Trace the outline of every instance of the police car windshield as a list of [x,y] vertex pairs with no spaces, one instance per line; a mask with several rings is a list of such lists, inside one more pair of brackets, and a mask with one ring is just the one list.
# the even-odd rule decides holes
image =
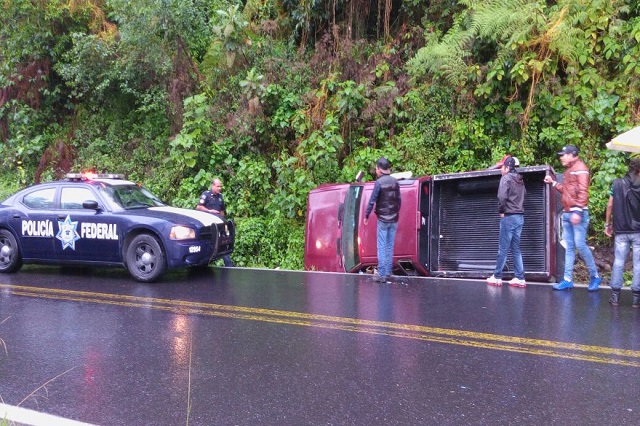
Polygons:
[[130,184],[128,185],[110,185],[101,187],[101,191],[112,205],[125,209],[135,209],[165,206],[163,202],[147,190],[145,188]]

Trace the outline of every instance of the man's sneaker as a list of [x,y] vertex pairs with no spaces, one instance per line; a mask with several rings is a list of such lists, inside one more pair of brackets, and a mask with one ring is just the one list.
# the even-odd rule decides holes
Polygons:
[[562,280],[562,281],[554,285],[553,284],[553,289],[556,290],[563,290],[572,289],[574,285],[572,281],[570,281]]
[[375,273],[373,279],[376,282],[380,283],[384,283],[386,281],[384,276],[381,276],[377,273]]
[[601,283],[602,279],[601,277],[591,277],[589,285],[587,290],[590,292],[598,291],[600,283]]
[[524,288],[527,286],[526,282],[524,279],[520,279],[516,277],[513,278],[513,279],[508,282],[509,286],[515,287],[519,287]]
[[493,286],[502,286],[502,279],[500,278],[498,278],[493,275],[491,277],[487,278],[486,283]]

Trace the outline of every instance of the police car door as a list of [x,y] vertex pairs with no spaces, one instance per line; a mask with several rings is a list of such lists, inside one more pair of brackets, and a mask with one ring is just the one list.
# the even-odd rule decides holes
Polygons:
[[54,206],[56,191],[55,186],[41,188],[36,188],[22,197],[16,212],[13,216],[14,221],[10,222],[15,232],[18,237],[23,259],[32,259],[51,260],[54,256],[54,248],[56,224],[52,217],[52,213]]
[[[59,208],[57,212],[57,240],[56,249],[57,257],[60,261],[69,263],[98,261],[103,262],[119,262],[119,245],[118,228],[111,213],[104,210],[104,206],[91,187],[71,184],[67,186],[62,186],[60,190]],[[82,206],[85,201],[94,201],[98,203],[99,209],[87,209]]]

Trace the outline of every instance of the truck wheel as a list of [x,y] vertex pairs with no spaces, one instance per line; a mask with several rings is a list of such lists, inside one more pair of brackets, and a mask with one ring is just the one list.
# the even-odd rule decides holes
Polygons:
[[133,238],[126,250],[126,263],[128,271],[137,282],[154,282],[166,271],[167,265],[166,258],[160,245],[155,238],[147,234],[142,234]]
[[22,260],[17,242],[12,233],[6,230],[0,230],[0,272],[5,273],[10,273],[18,271],[22,265]]

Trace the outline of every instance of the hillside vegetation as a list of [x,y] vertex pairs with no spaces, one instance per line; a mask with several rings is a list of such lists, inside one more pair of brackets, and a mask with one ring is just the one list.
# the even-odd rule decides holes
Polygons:
[[[25,185],[62,177],[68,171],[122,172],[174,205],[192,208],[214,175],[222,178],[229,216],[237,222],[237,244],[233,259],[238,265],[301,269],[307,191],[321,183],[351,181],[359,169],[370,173],[375,159],[384,154],[398,170],[410,170],[417,175],[487,168],[508,152],[519,157],[522,164],[550,164],[562,171],[555,154],[564,144],[576,144],[592,170],[591,205],[594,229],[601,230],[611,180],[625,172],[626,154],[609,152],[604,145],[615,135],[635,126],[640,118],[640,5],[635,1],[603,0],[530,1],[526,0],[242,0],[0,0],[0,197]],[[593,231],[592,238],[596,243],[603,233]]]

